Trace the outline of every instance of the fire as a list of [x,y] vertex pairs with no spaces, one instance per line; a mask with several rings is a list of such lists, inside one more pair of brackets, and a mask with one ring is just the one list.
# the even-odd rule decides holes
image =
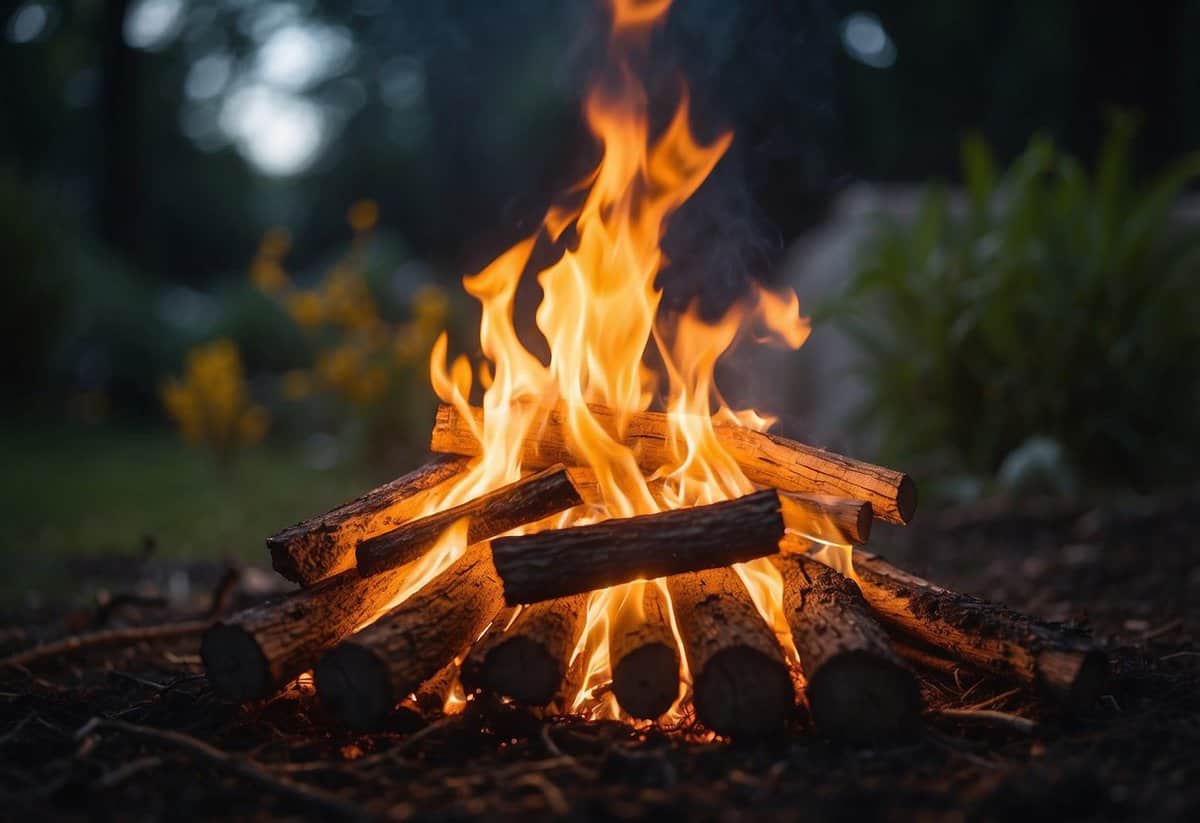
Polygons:
[[[465,289],[481,303],[480,345],[485,361],[474,367],[464,355],[447,364],[447,335],[439,337],[431,358],[431,381],[438,396],[473,421],[469,401],[477,373],[485,419],[474,432],[483,447],[481,458],[443,498],[429,501],[427,512],[444,509],[521,478],[521,440],[544,424],[551,406],[562,410],[568,443],[579,464],[593,469],[603,504],[568,510],[542,526],[562,527],[715,502],[747,494],[755,488],[715,436],[714,422],[764,428],[772,421],[752,410],[732,410],[721,396],[713,378],[717,360],[742,337],[771,338],[797,349],[809,334],[795,294],[778,295],[764,290],[733,306],[717,323],[703,321],[696,306],[679,315],[660,311],[661,293],[654,280],[666,262],[660,243],[669,216],[698,189],[732,143],[728,132],[704,144],[691,132],[686,92],[664,132],[650,136],[646,94],[628,59],[648,46],[648,34],[666,15],[670,0],[614,0],[610,48],[615,60],[586,99],[586,119],[603,152],[597,168],[581,183],[575,205],[551,207],[538,232],[504,252],[482,271],[463,280]],[[643,586],[658,586],[670,603],[663,581],[639,581],[592,594],[585,629],[574,651],[573,665],[581,662],[587,675],[570,705],[588,716],[619,716],[619,708],[604,688],[610,682],[609,633],[614,626],[640,619]],[[535,276],[544,294],[534,318],[551,354],[545,363],[523,345],[513,321],[514,298],[537,243],[557,240],[573,228],[572,246]],[[654,405],[668,412],[670,460],[647,479],[621,437],[631,414]],[[783,613],[781,575],[762,559],[736,567],[756,606],[796,659]],[[465,528],[450,529],[432,552],[415,563],[398,603],[459,557],[465,548]],[[614,422],[599,420],[588,404],[601,404],[615,411]],[[684,661],[682,700],[689,679]]]

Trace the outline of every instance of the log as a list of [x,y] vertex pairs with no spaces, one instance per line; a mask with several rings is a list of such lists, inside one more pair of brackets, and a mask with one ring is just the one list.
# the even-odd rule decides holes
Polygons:
[[201,654],[210,683],[217,693],[240,702],[248,702],[268,697],[313,665],[318,658],[385,608],[400,589],[407,573],[405,568],[371,578],[362,578],[353,568],[315,585],[250,608],[211,626],[202,637]]
[[853,551],[854,572],[864,596],[881,621],[890,628],[946,652],[980,670],[1004,676],[1046,692],[1066,707],[1086,707],[1099,698],[1107,677],[1108,659],[1084,632],[1064,625],[1041,621],[988,601],[946,589],[896,568],[882,558],[861,550]]
[[428,499],[427,492],[456,478],[466,470],[470,461],[461,457],[438,455],[434,460],[399,478],[391,481],[325,513],[284,529],[266,540],[274,569],[285,578],[307,587],[354,566],[354,550],[359,540],[384,532],[416,515]]
[[[917,504],[916,485],[908,475],[784,438],[743,427],[722,423],[715,426],[716,436],[724,448],[734,457],[752,483],[781,490],[862,500],[870,503],[875,517],[901,525],[910,521]],[[644,470],[652,472],[672,462],[666,414],[654,412],[631,412],[622,437]],[[522,466],[538,467],[561,463],[572,466],[580,461],[570,447],[560,411],[550,410],[544,423],[522,443]],[[475,456],[482,449],[469,424],[455,408],[445,404],[439,408],[431,438],[432,452]],[[616,424],[613,411],[593,404],[591,413],[612,432]],[[472,409],[477,425],[482,425],[483,409]]]
[[683,572],[715,568],[776,553],[784,530],[777,492],[766,489],[731,501],[628,518],[613,519],[590,525],[492,540],[493,560],[503,582],[507,604],[532,603],[603,588],[637,579],[649,579]]
[[634,718],[655,719],[666,713],[679,695],[680,675],[680,661],[677,643],[671,628],[668,603],[659,586],[654,581],[633,585],[625,601],[609,631],[609,649],[612,673],[612,689],[621,708]]
[[486,628],[502,606],[500,586],[484,544],[469,548],[466,553],[412,596],[365,629],[336,646],[321,658],[314,671],[317,693],[322,701],[348,729],[369,729],[379,726],[402,700],[468,648]]
[[785,524],[788,529],[826,542],[850,545],[859,545],[868,543],[873,515],[871,504],[866,501],[820,495],[789,493],[780,493],[781,508]]
[[588,595],[580,594],[525,607],[507,630],[491,632],[472,648],[462,666],[462,681],[466,692],[484,691],[510,698],[519,705],[537,707],[547,705],[557,696],[564,682],[572,654],[583,630],[586,619]]
[[582,499],[573,485],[565,466],[553,466],[456,506],[407,523],[359,543],[356,550],[358,570],[362,575],[374,575],[413,561],[427,553],[450,526],[464,518],[468,521],[466,541],[471,545],[580,504]]
[[815,728],[829,737],[857,742],[894,737],[919,728],[922,702],[914,674],[892,651],[886,631],[875,621],[856,584],[832,568],[804,554],[784,554],[771,558],[783,579],[783,606],[807,684],[806,694]]
[[784,729],[794,709],[795,695],[787,664],[773,631],[762,619],[737,573],[730,568],[675,575],[666,580],[692,680],[693,703],[698,721],[722,736],[754,738],[775,734]]

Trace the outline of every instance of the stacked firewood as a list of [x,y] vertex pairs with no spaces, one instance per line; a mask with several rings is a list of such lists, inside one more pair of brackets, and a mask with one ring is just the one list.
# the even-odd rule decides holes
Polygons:
[[[910,575],[862,549],[855,548],[849,577],[805,553],[813,543],[798,531],[827,542],[862,546],[875,518],[900,525],[909,521],[917,503],[909,476],[745,427],[717,425],[718,439],[760,491],[726,502],[519,536],[501,535],[573,507],[600,502],[597,480],[586,467],[577,466],[557,414],[522,444],[522,465],[535,471],[516,482],[431,516],[416,517],[428,501],[459,478],[480,451],[472,423],[451,407],[441,407],[432,434],[433,461],[338,508],[279,532],[267,540],[276,570],[303,588],[211,626],[203,639],[202,656],[214,690],[243,703],[267,698],[310,669],[320,697],[336,716],[355,729],[380,726],[401,705],[438,706],[459,681],[468,695],[486,691],[526,706],[564,708],[587,676],[576,650],[585,627],[589,592],[623,583],[664,577],[675,621],[659,586],[650,582],[627,590],[635,602],[608,628],[613,692],[623,711],[635,718],[658,719],[676,702],[685,661],[696,720],[722,736],[765,736],[788,726],[800,698],[819,732],[857,741],[900,733],[917,725],[923,708],[913,668],[961,664],[1020,683],[1072,707],[1097,700],[1107,661],[1084,633],[1040,621]],[[731,565],[768,556],[782,577],[784,614],[800,661],[798,673]],[[467,551],[421,589],[389,610],[412,568],[455,525],[466,530]],[[623,437],[648,475],[668,461],[667,420],[658,413],[633,414]]]

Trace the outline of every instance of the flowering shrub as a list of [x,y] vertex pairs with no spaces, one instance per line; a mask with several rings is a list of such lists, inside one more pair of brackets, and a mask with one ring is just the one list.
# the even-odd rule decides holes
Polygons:
[[268,410],[250,402],[242,361],[236,345],[228,339],[219,339],[194,348],[187,355],[184,373],[181,378],[169,378],[162,388],[162,400],[169,417],[174,421],[183,439],[190,444],[207,449],[222,463],[230,461],[240,447],[258,442],[265,436],[269,423]]

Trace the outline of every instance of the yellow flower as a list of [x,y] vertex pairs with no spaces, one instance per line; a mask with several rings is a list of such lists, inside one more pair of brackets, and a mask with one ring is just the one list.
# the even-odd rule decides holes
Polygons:
[[228,457],[237,445],[256,441],[264,437],[269,420],[265,409],[250,405],[242,361],[236,346],[231,340],[220,339],[194,348],[186,356],[183,378],[168,378],[161,391],[163,405],[169,417],[175,422],[181,437],[190,444],[206,446],[219,456]]
[[353,204],[348,211],[347,220],[352,229],[357,233],[363,233],[371,230],[377,224],[378,216],[378,205],[373,199],[361,199]]
[[259,442],[265,437],[269,424],[269,415],[266,409],[260,406],[252,406],[244,411],[238,420],[237,433],[239,441],[244,444],[251,444]]
[[259,290],[268,295],[275,295],[280,293],[288,286],[289,282],[286,272],[275,260],[260,256],[253,264],[250,271],[250,277],[252,282]]
[[278,259],[284,256],[290,248],[290,235],[287,228],[276,226],[268,230],[264,235],[259,248],[259,254],[264,257]]
[[301,327],[310,329],[319,325],[323,321],[324,309],[320,297],[312,291],[299,291],[292,294],[287,298],[286,305],[288,311],[294,322]]

